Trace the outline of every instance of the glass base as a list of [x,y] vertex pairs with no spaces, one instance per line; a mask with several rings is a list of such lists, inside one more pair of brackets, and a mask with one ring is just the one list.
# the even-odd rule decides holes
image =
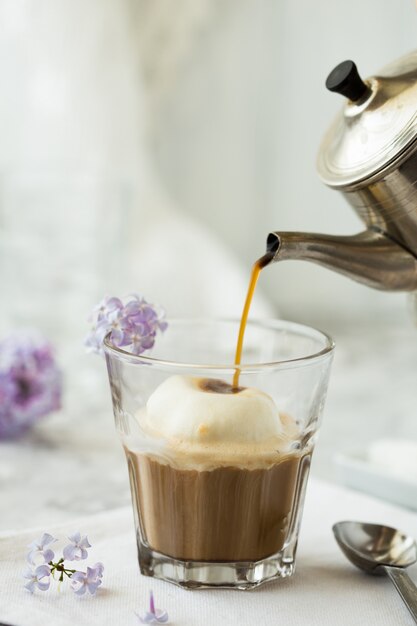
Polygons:
[[175,584],[183,588],[193,589],[206,588],[230,588],[242,590],[249,590],[263,584],[277,579],[290,577],[295,572],[295,553],[296,545],[286,547],[283,551],[261,560],[253,562],[229,562],[185,561],[175,559],[157,552],[146,546],[138,540],[138,553],[140,570],[143,575],[158,578]]

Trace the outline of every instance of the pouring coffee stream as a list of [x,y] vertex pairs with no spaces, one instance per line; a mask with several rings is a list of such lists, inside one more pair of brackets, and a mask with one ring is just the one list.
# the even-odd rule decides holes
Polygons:
[[341,192],[367,227],[364,231],[352,236],[337,236],[315,233],[274,231],[268,235],[265,255],[254,264],[241,321],[235,359],[236,368],[233,380],[233,388],[238,388],[244,333],[250,305],[258,278],[263,267],[274,262],[288,260],[310,261],[347,276],[370,287],[382,290],[408,292],[417,290],[417,50],[384,67],[378,74],[363,81],[354,62],[349,60],[338,64],[326,79],[326,88],[347,97],[345,105],[328,130],[320,147],[317,166],[320,178],[326,185]]
[[[235,355],[235,365],[239,366],[241,362],[243,347],[244,336],[248,317],[251,304],[258,279],[263,268],[271,262],[274,256],[274,253],[267,251],[268,252],[256,261],[252,268],[247,295],[245,301],[240,323],[236,350]],[[239,381],[240,371],[239,367],[236,367],[233,379],[232,388],[238,390],[239,388]]]

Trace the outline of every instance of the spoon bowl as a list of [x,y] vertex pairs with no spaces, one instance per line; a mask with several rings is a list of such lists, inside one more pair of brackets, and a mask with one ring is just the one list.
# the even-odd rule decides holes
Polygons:
[[353,564],[367,572],[376,574],[383,573],[381,565],[385,565],[405,568],[417,561],[417,551],[414,539],[398,530],[391,527],[368,523],[362,523],[350,521],[337,522],[333,527],[334,536],[339,546],[345,555]]
[[414,539],[398,530],[391,527],[374,524],[349,521],[337,522],[333,527],[334,536],[343,553],[354,565],[370,574],[387,574],[395,586],[415,621],[417,624],[417,588],[404,569],[417,561],[417,549]]

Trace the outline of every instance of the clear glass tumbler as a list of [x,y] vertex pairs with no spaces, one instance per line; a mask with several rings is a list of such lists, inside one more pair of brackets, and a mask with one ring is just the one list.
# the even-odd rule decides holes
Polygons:
[[318,330],[285,321],[249,322],[246,331],[238,391],[231,385],[236,368],[233,363],[239,321],[208,320],[171,321],[163,336],[159,336],[150,356],[135,356],[114,346],[106,338],[105,348],[116,426],[127,457],[135,518],[139,563],[142,574],[163,579],[187,588],[212,587],[251,588],[273,579],[292,575],[307,479],[326,394],[334,345],[329,337]]

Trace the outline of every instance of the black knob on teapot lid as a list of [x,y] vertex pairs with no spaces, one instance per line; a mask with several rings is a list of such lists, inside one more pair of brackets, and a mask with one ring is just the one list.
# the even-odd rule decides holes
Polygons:
[[359,74],[355,63],[350,60],[346,60],[335,67],[328,76],[326,82],[326,88],[333,92],[339,93],[345,96],[350,100],[355,102],[361,99],[369,89],[365,82],[361,78]]
[[[388,167],[395,168],[394,164],[409,155],[417,153],[417,49],[381,69],[373,76],[367,77],[365,83],[361,78],[353,61],[349,60],[338,65],[327,78],[326,87],[330,90],[342,94],[348,98],[323,138],[318,157],[318,168],[321,179],[332,188],[344,189],[361,188],[367,185],[368,181],[383,173]],[[408,152],[412,145],[414,150]]]

